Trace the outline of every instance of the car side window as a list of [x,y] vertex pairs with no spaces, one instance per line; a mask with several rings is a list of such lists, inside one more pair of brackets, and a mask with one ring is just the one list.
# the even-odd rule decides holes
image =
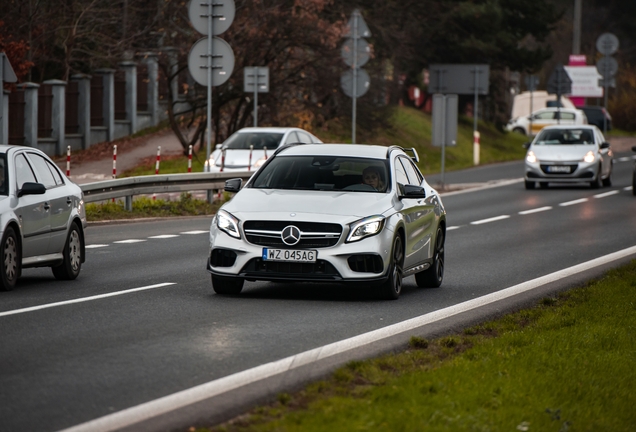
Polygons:
[[287,140],[286,140],[285,144],[289,144],[294,143],[301,142],[298,137],[295,131],[292,131],[288,136]]
[[27,156],[31,162],[34,169],[39,183],[43,184],[47,189],[54,187],[58,185],[51,171],[51,168],[47,162],[42,156],[32,153]]
[[566,112],[561,112],[560,115],[561,116],[560,118],[564,120],[573,120],[575,119],[575,115],[574,113]]
[[396,158],[395,163],[395,169],[396,179],[397,183],[404,185],[409,184],[409,181],[405,170],[401,162],[400,163],[400,158]]
[[299,142],[304,143],[312,143],[312,141],[310,137],[306,133],[297,131],[298,132],[296,132],[299,138]]
[[415,168],[410,160],[403,157],[398,158],[402,163],[405,169],[405,171],[409,180],[409,184],[413,185],[420,186],[423,178],[421,176]]
[[36,181],[35,175],[24,154],[18,154],[15,158],[15,168],[17,183],[17,188],[22,189],[24,183],[29,182],[35,183]]
[[546,112],[537,113],[534,117],[534,119],[539,120],[545,120],[554,119],[555,117],[555,113],[550,111]]

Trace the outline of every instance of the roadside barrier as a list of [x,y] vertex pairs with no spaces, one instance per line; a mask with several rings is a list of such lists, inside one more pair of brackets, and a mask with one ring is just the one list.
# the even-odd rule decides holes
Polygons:
[[71,146],[67,146],[67,151],[66,176],[69,177],[70,175],[70,162],[71,150]]
[[112,178],[115,179],[116,177],[116,163],[117,149],[117,145],[114,145],[113,148],[113,167]]
[[134,195],[147,195],[159,193],[203,191],[224,190],[225,181],[234,178],[241,178],[244,184],[254,173],[245,171],[241,172],[210,173],[206,172],[138,176],[107,180],[79,185],[83,191],[85,203],[106,201],[117,198],[125,198],[125,209],[132,211],[132,200]]

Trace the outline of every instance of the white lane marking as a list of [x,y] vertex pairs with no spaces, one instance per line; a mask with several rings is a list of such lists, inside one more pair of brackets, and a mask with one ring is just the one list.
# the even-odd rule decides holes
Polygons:
[[159,235],[148,237],[150,239],[164,239],[178,237],[180,236],[176,234],[165,234],[163,235]]
[[562,207],[569,206],[585,202],[589,201],[588,200],[588,198],[582,198],[580,199],[579,199],[567,202],[560,203],[559,206],[564,206]]
[[633,189],[633,186],[629,186],[627,187],[626,187],[622,190],[624,190],[628,191]]
[[447,231],[455,230],[460,228],[460,226],[449,226],[451,227],[447,227],[446,230]]
[[177,284],[176,283],[161,283],[127,290],[114,292],[98,295],[70,300],[52,303],[36,306],[13,310],[2,312],[0,312],[0,317],[5,316],[23,313],[71,304],[85,302],[110,297],[141,291]]
[[501,220],[506,219],[510,217],[509,215],[502,215],[494,217],[480,220],[476,221],[470,222],[471,225],[478,225]]
[[302,366],[365,346],[383,339],[401,334],[441,320],[527,292],[542,286],[608,263],[636,254],[636,245],[535,279],[477,298],[382,328],[307,351],[276,361],[268,363],[215,380],[148,402],[71,427],[61,432],[92,432],[111,431],[129,427],[139,422],[159,416],[264,379],[287,372]]
[[179,234],[189,235],[193,235],[200,234],[209,233],[209,230],[193,230],[195,231],[182,232]]
[[620,192],[617,190],[612,190],[614,191],[610,191],[603,193],[595,195],[592,196],[595,198],[601,198],[617,194]]
[[623,157],[616,159],[616,161],[620,162],[624,162],[633,161],[631,160],[635,157]]
[[534,213],[546,211],[550,210],[554,207],[548,206],[543,206],[545,207],[536,208],[519,212],[518,214],[521,215],[533,214]]
[[109,245],[107,244],[92,244],[88,245],[85,245],[85,248],[88,249],[97,248],[106,247]]
[[464,189],[450,192],[443,192],[439,194],[443,197],[450,196],[466,193],[484,190],[497,187],[505,186],[517,183],[523,182],[525,178],[519,178],[515,179],[512,179],[496,181],[492,184],[485,184],[487,185],[477,187]]
[[115,241],[112,243],[126,244],[142,242],[144,242],[147,240],[143,239],[126,239],[128,240]]

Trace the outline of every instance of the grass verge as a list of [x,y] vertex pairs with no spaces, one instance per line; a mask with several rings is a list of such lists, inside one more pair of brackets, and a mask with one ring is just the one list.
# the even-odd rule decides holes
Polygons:
[[190,431],[341,431],[362,430],[385,431],[632,431],[636,422],[636,391],[636,298],[636,260],[595,281],[552,298],[544,298],[537,306],[467,329],[461,333],[430,341],[413,337],[407,351],[366,361],[355,361],[339,369],[328,379],[314,383],[296,394],[280,394],[276,402],[255,409],[241,417],[212,429],[190,429]]
[[114,202],[96,203],[90,203],[86,204],[86,213],[88,221],[96,221],[126,219],[154,217],[183,216],[210,215],[215,213],[221,204],[215,203],[211,204],[206,201],[193,198],[191,194],[183,192],[178,201],[172,201],[161,199],[152,200],[154,199],[144,196],[137,197],[133,200],[132,207],[132,212],[125,209],[123,200],[118,200]]

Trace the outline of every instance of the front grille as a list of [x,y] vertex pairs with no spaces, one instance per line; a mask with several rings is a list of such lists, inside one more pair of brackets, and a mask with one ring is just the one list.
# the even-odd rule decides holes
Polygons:
[[347,261],[352,271],[356,272],[377,273],[381,273],[383,270],[383,263],[381,257],[377,255],[373,254],[360,254],[350,256]]
[[[578,166],[578,164],[569,164],[557,165],[553,164],[551,165],[545,164],[541,164],[540,166],[542,171],[546,174],[558,176],[559,175],[570,175],[570,174],[575,172]],[[568,172],[559,171],[555,172],[549,171],[549,167],[553,167],[551,166],[564,166],[569,168]]]
[[284,262],[268,261],[264,261],[260,258],[254,258],[247,263],[241,272],[248,278],[251,276],[257,278],[261,277],[270,278],[286,279],[321,280],[336,280],[341,278],[334,266],[328,262],[323,260],[318,260],[314,263]]
[[[284,221],[247,221],[242,225],[248,242],[256,245],[268,247],[292,248],[322,248],[336,245],[342,233],[342,226],[337,224],[310,222]],[[299,242],[292,246],[287,245],[282,241],[281,234],[284,228],[290,225],[295,225],[301,232],[301,236]]]

